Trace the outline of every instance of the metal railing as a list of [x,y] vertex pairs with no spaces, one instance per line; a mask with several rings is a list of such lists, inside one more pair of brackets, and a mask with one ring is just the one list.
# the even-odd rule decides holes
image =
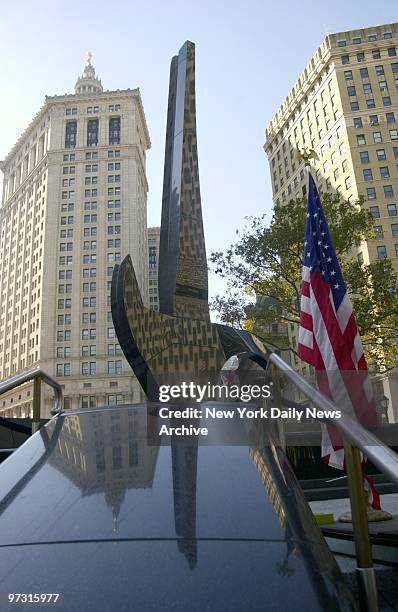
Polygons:
[[[344,440],[345,464],[348,480],[352,519],[357,561],[357,573],[359,590],[362,609],[377,611],[378,607],[377,589],[369,533],[366,502],[363,484],[362,467],[360,451],[376,466],[393,481],[398,483],[398,455],[359,423],[350,416],[341,411],[341,419],[317,419],[323,422],[327,422],[333,425],[342,435]],[[279,377],[281,373],[298,389],[320,410],[335,412],[338,406],[309,383],[278,355],[271,353],[268,357],[266,371],[276,370],[273,378],[275,389],[274,398],[278,403],[282,402]]]
[[[362,451],[368,458],[376,466],[386,475],[398,484],[398,455],[378,438],[365,428],[357,421],[347,414],[341,411],[341,418],[337,419],[332,419],[328,422],[339,430],[343,436]],[[322,410],[331,411],[335,412],[338,407],[333,401],[329,399],[309,383],[288,364],[284,360],[274,353],[269,356],[269,363],[276,367],[280,371],[317,407]],[[322,422],[327,422],[327,419],[322,419]]]
[[62,389],[56,380],[51,377],[39,367],[25,371],[0,382],[0,395],[17,387],[24,383],[33,381],[33,404],[32,427],[32,434],[40,428],[41,414],[41,382],[44,382],[54,390],[54,396],[53,405],[50,412],[53,416],[62,411]]

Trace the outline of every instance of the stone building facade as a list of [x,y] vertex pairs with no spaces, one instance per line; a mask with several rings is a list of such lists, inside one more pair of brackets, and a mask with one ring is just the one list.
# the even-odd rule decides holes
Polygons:
[[[0,210],[0,283],[2,296],[0,318],[0,378],[5,379],[31,367],[40,366],[62,384],[66,408],[76,409],[97,405],[140,401],[140,391],[117,342],[111,317],[110,290],[113,266],[129,253],[134,262],[143,299],[148,301],[147,206],[146,152],[151,145],[139,89],[104,91],[89,57],[83,74],[77,81],[74,94],[45,97],[45,103],[0,166],[4,176],[2,202]],[[28,385],[0,398],[0,414],[4,416],[28,416],[31,405],[31,389]],[[48,415],[49,400],[44,407]]]
[[[303,162],[296,161],[296,150],[313,149],[320,158],[313,163],[313,174],[320,192],[337,192],[354,204],[360,195],[365,197],[365,205],[374,217],[377,237],[362,243],[353,250],[352,256],[365,263],[389,257],[398,271],[398,22],[378,26],[331,34],[326,37],[267,126],[264,149],[268,157],[271,176],[274,202],[287,205],[289,200],[306,194],[307,178]],[[381,376],[382,391],[389,402],[389,420],[398,420],[398,374],[392,372],[387,376]],[[300,362],[296,356],[294,365],[305,374],[309,374],[309,366]],[[297,343],[297,327],[293,325],[289,331],[292,347]]]

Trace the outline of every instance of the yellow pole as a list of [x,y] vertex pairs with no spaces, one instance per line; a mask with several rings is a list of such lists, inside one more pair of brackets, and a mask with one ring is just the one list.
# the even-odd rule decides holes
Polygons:
[[[280,373],[276,366],[272,363],[272,372],[273,394],[273,398],[277,408],[282,411],[283,408],[282,403],[281,382],[281,378]],[[285,436],[284,423],[282,419],[278,419],[277,425],[277,429],[279,442],[281,446],[285,451],[286,448],[286,443]]]
[[32,433],[34,433],[40,429],[41,407],[41,381],[40,377],[35,377],[33,383],[33,408],[32,429]]
[[345,461],[350,499],[353,530],[355,544],[357,563],[357,575],[361,610],[365,610],[373,612],[377,612],[379,608],[378,603],[377,588],[372,556],[372,549],[369,534],[366,499],[364,490],[360,452],[358,448],[352,446],[348,443],[344,443]]

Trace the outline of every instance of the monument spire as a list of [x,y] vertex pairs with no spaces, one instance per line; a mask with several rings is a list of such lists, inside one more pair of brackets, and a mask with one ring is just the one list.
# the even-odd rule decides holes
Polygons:
[[171,61],[168,109],[160,240],[159,275],[159,292],[160,312],[174,316],[179,315],[209,320],[207,264],[203,225],[200,191],[197,146],[195,84],[195,44],[187,40],[178,54]]

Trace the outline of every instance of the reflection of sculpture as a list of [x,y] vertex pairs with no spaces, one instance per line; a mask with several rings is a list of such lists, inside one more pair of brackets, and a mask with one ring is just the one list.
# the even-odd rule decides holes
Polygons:
[[119,266],[115,266],[112,282],[112,316],[119,343],[149,400],[156,400],[158,386],[166,376],[168,385],[189,379],[198,382],[216,380],[223,364],[229,356],[241,351],[260,352],[258,347],[248,332],[240,332],[209,322],[207,265],[202,216],[199,179],[196,128],[195,80],[195,45],[188,40],[171,63],[166,140],[159,269],[159,290],[160,312],[155,312],[144,307],[131,259],[128,255]]
[[172,444],[173,487],[174,501],[175,530],[177,534],[182,539],[178,541],[178,548],[185,556],[191,569],[196,565],[197,559],[196,522],[196,490],[197,468],[197,445],[183,446],[179,444]]

